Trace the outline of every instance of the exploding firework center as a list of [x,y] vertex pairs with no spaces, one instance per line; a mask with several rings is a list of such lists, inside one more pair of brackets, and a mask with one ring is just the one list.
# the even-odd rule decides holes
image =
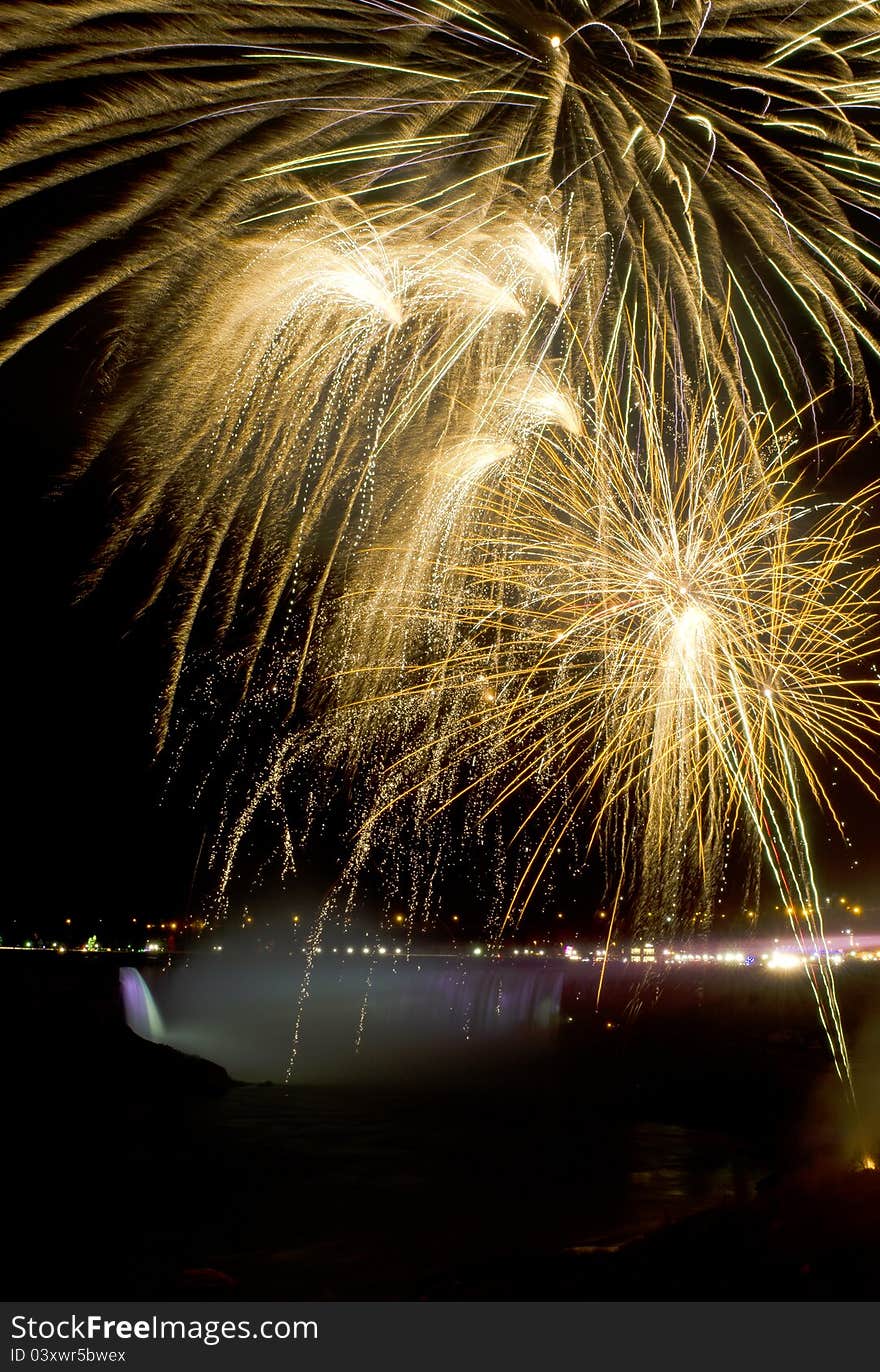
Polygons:
[[693,664],[704,652],[707,644],[708,630],[708,617],[704,609],[694,604],[688,604],[677,616],[674,623],[674,647],[677,658],[685,665]]

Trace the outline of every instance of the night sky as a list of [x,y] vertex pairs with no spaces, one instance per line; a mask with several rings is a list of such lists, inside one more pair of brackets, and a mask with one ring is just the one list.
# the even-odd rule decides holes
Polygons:
[[[152,723],[167,664],[167,604],[139,619],[135,615],[151,549],[135,548],[125,555],[97,591],[83,598],[77,587],[115,517],[114,494],[119,474],[105,464],[76,482],[67,476],[94,404],[98,364],[111,323],[104,306],[92,306],[50,330],[0,370],[0,389],[8,470],[13,476],[13,496],[8,502],[9,546],[20,545],[10,565],[12,622],[6,632],[15,705],[7,718],[15,760],[12,793],[25,849],[35,855],[21,873],[22,892],[14,907],[18,928],[51,926],[66,915],[104,921],[104,929],[122,927],[132,917],[169,917],[197,907],[204,894],[195,865],[205,835],[212,827],[211,800],[195,811],[191,802],[196,774],[186,766],[169,786],[167,758],[155,758]],[[852,844],[845,848],[824,820],[813,820],[814,850],[824,888],[864,904],[866,922],[880,927],[880,846],[876,838],[876,808],[853,784],[845,781],[835,788]],[[880,447],[875,438],[833,474],[829,489],[841,494],[854,491],[877,472]],[[26,203],[12,224],[21,239],[51,230],[52,199]],[[826,401],[821,415],[824,434],[844,429],[849,419],[849,397],[840,391]],[[332,877],[338,854],[318,853],[306,886],[319,893]],[[115,194],[111,178],[97,187],[86,178],[68,185],[65,195],[95,199]],[[568,897],[586,909],[600,897],[587,883]],[[880,369],[874,360],[871,379],[874,394],[880,399]],[[831,763],[823,775],[835,786]],[[271,877],[263,892],[271,899]]]
[[[25,534],[13,570],[13,618],[22,620],[10,657],[17,705],[10,721],[20,777],[22,843],[36,855],[21,874],[23,885],[15,916],[20,932],[57,928],[60,917],[74,915],[79,926],[102,920],[101,930],[122,929],[132,918],[168,918],[196,909],[205,892],[194,869],[211,810],[192,808],[194,777],[185,770],[169,785],[167,760],[154,754],[152,725],[167,659],[166,628],[160,612],[134,619],[138,577],[116,571],[93,595],[79,596],[77,586],[113,516],[112,483],[103,472],[71,483],[64,475],[80,435],[102,331],[99,311],[53,330],[0,372],[10,468],[24,481],[9,510],[22,510]],[[851,783],[838,788],[853,845],[848,851],[822,820],[814,820],[814,842],[825,887],[865,906],[864,927],[880,925],[880,856],[873,807]],[[833,478],[837,490],[860,484],[876,468],[877,444],[869,445]],[[323,853],[304,882],[308,892],[319,892],[328,884],[335,866],[333,853]],[[602,892],[588,882],[571,892],[571,905],[598,903]],[[271,905],[275,888],[270,878],[261,896]],[[17,515],[10,535],[16,543],[22,528]],[[247,875],[238,893],[244,900]],[[290,900],[302,894],[294,885]]]

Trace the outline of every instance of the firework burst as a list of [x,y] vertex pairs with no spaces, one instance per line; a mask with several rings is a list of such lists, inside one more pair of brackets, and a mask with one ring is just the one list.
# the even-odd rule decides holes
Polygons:
[[101,568],[132,538],[153,537],[158,553],[149,603],[168,589],[166,611],[176,617],[163,736],[181,664],[198,620],[225,635],[234,622],[255,654],[297,596],[303,562],[324,566],[328,544],[344,553],[408,491],[418,508],[425,497],[408,456],[450,439],[463,453],[525,392],[548,420],[576,426],[580,379],[575,338],[596,332],[607,348],[622,310],[648,299],[666,314],[682,369],[708,370],[747,414],[757,405],[782,420],[841,378],[859,391],[876,321],[878,144],[868,120],[877,96],[876,4],[637,3],[437,5],[367,3],[108,4],[87,0],[60,8],[19,2],[3,12],[13,121],[4,146],[3,227],[17,259],[5,282],[6,356],[69,314],[94,307],[104,335],[92,429],[79,466],[104,453],[122,504]]
[[[857,379],[860,343],[869,342],[877,263],[865,216],[877,208],[877,142],[867,129],[877,97],[877,7],[872,1],[808,0],[804,5],[611,0],[530,4],[239,3],[228,6],[82,2],[59,9],[24,2],[8,8],[3,23],[22,117],[7,139],[7,204],[24,203],[31,227],[48,209],[52,228],[42,241],[31,233],[10,291],[25,296],[11,346],[120,282],[184,280],[194,255],[207,256],[217,234],[239,235],[267,217],[285,223],[309,203],[354,200],[367,218],[393,219],[401,209],[425,222],[453,211],[467,225],[492,223],[512,190],[522,206],[547,199],[582,249],[603,242],[620,275],[635,263],[650,293],[669,291],[683,335],[717,349],[719,312],[730,307],[737,325],[727,342],[754,375],[802,392],[810,373],[791,328],[813,330],[827,365]],[[64,262],[73,267],[46,299],[35,285]],[[75,191],[81,178],[89,181],[88,215]]]
[[[794,771],[818,801],[827,802],[815,757],[832,753],[873,788],[874,681],[860,664],[870,655],[877,572],[871,534],[863,529],[874,488],[853,502],[827,501],[798,482],[814,453],[787,450],[764,418],[743,427],[738,406],[721,406],[717,393],[684,380],[664,391],[670,368],[661,323],[651,313],[624,322],[614,351],[601,357],[582,394],[576,422],[557,391],[551,424],[542,393],[532,412],[521,399],[508,430],[441,444],[421,455],[420,503],[402,502],[407,521],[390,519],[387,538],[350,561],[343,589],[322,609],[314,691],[332,708],[320,731],[373,776],[379,757],[381,781],[359,821],[370,837],[410,797],[422,815],[436,817],[466,797],[474,827],[524,790],[537,797],[528,817],[554,816],[519,880],[514,906],[566,830],[589,807],[593,835],[616,833],[615,848],[638,848],[644,905],[689,911],[714,904],[725,837],[745,815],[756,845],[786,853],[793,837]],[[286,735],[268,771],[269,790],[294,771],[306,737],[296,728]],[[784,883],[803,880],[785,867]],[[284,655],[273,664],[284,681]]]
[[[661,362],[646,371],[636,360],[633,336],[599,369],[578,435],[547,435],[473,472],[464,534],[454,533],[459,493],[453,490],[419,529],[420,552],[403,546],[391,555],[407,570],[400,601],[389,603],[387,584],[373,615],[345,601],[338,638],[327,636],[343,718],[327,734],[360,760],[370,755],[382,781],[365,796],[353,873],[376,850],[407,851],[404,834],[416,815],[421,880],[434,879],[423,853],[447,851],[450,821],[478,833],[506,806],[518,807],[515,881],[497,932],[520,917],[576,827],[618,859],[617,895],[633,905],[637,933],[656,937],[674,918],[682,932],[720,909],[731,840],[752,857],[752,881],[763,858],[805,951],[819,957],[810,974],[841,1075],[847,1075],[845,1046],[828,966],[803,802],[806,794],[836,817],[817,764],[832,756],[878,798],[875,745],[880,724],[877,675],[865,667],[876,647],[877,537],[865,518],[878,489],[869,487],[857,502],[829,502],[798,484],[808,454],[783,451],[761,421],[745,429],[735,408],[720,409],[712,392],[663,396]],[[737,878],[742,908],[756,899],[746,866]],[[390,638],[376,634],[374,614],[391,624]],[[376,648],[391,644],[388,661],[375,661]],[[431,576],[412,575],[417,563],[432,567]]]

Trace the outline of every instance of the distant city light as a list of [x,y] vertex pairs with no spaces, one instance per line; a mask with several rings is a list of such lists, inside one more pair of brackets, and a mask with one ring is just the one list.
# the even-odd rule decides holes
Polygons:
[[776,951],[766,960],[766,965],[769,970],[780,971],[790,971],[804,966],[804,960],[793,954],[781,951]]

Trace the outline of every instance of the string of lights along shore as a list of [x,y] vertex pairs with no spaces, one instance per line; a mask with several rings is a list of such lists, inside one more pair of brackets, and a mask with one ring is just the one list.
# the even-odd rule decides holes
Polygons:
[[223,781],[207,859],[220,898],[257,831],[273,823],[280,868],[292,874],[325,824],[328,798],[346,789],[342,872],[319,920],[348,916],[365,891],[421,928],[442,905],[443,870],[469,861],[484,892],[488,949],[524,919],[561,872],[602,864],[611,932],[626,919],[639,939],[678,937],[729,899],[732,868],[745,910],[763,879],[788,912],[841,1080],[850,1077],[805,803],[842,825],[826,777],[830,758],[877,800],[877,485],[860,482],[844,497],[828,474],[855,470],[878,440],[871,383],[878,365],[880,9],[872,0],[607,0],[534,3],[80,0],[59,7],[21,0],[0,7],[15,120],[5,142],[1,215],[19,252],[3,294],[2,355],[9,358],[77,316],[102,340],[93,403],[71,473],[111,472],[115,514],[86,579],[96,587],[135,543],[153,557],[136,612],[166,616],[167,661],[156,716],[156,747],[180,758],[208,726],[217,731],[211,771]]

